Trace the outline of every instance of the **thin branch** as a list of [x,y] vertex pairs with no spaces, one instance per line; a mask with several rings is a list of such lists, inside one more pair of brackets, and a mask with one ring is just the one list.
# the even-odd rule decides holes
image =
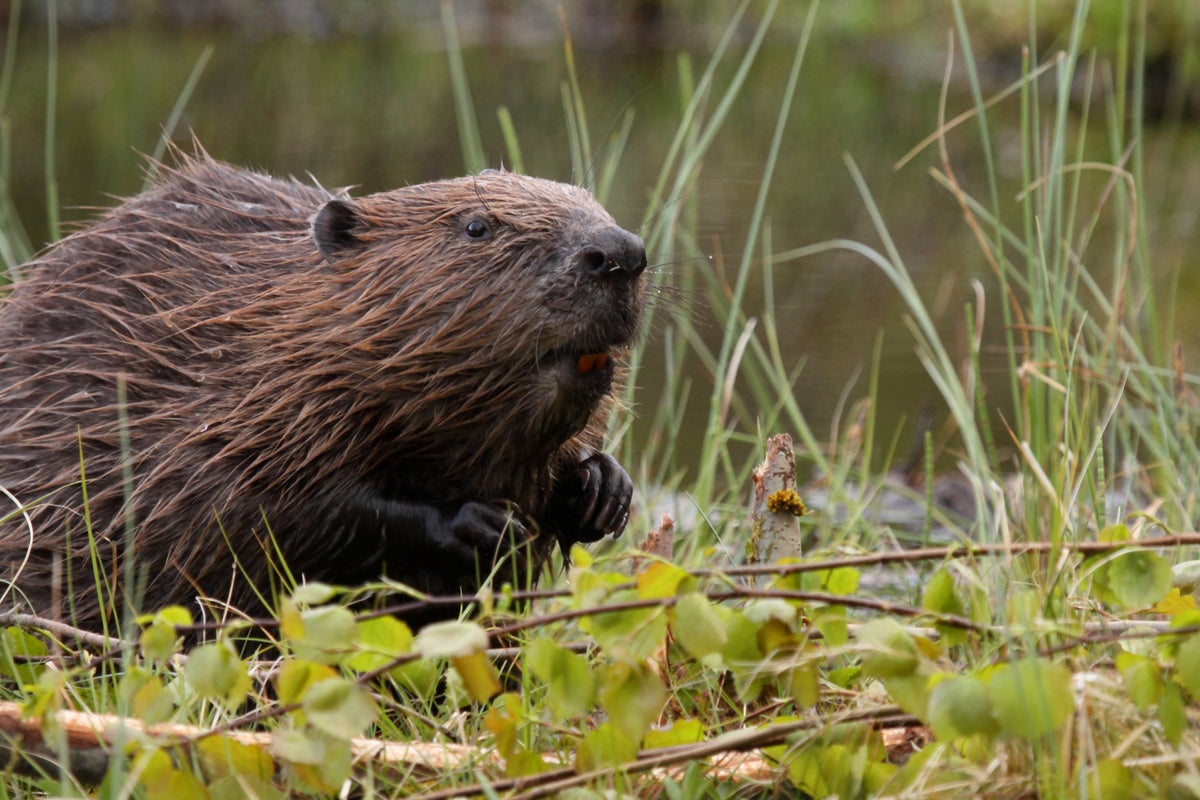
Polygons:
[[[826,730],[829,726],[852,722],[870,721],[878,727],[892,728],[919,725],[919,721],[894,706],[884,706],[878,708],[825,717],[814,717],[782,724],[740,729],[718,736],[711,740],[694,744],[644,751],[634,761],[583,773],[564,769],[525,778],[488,783],[487,792],[515,791],[508,800],[534,800],[620,774],[632,774],[674,767],[737,752],[743,752],[785,743],[790,736],[803,731]],[[476,796],[486,794],[483,785],[450,788],[413,796],[415,800],[451,800],[456,797]]]
[[80,629],[59,621],[30,614],[11,611],[0,612],[0,625],[17,626],[42,630],[60,640],[67,639],[100,648],[107,651],[120,650],[130,644],[119,638],[110,637]]

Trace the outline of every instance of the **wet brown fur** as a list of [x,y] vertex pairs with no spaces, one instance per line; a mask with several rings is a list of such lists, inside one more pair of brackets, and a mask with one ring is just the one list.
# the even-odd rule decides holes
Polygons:
[[[588,230],[615,224],[589,194],[575,187],[501,172],[404,188],[356,200],[366,225],[354,232],[362,246],[342,260],[324,259],[312,243],[311,218],[333,195],[325,190],[234,168],[200,155],[162,169],[155,185],[44,252],[22,270],[24,278],[0,305],[0,485],[26,507],[33,532],[18,514],[0,524],[0,574],[16,584],[6,603],[24,598],[30,608],[94,628],[113,598],[97,596],[92,558],[111,586],[120,587],[127,510],[135,528],[136,563],[142,571],[145,607],[192,603],[202,594],[254,611],[276,556],[267,531],[273,533],[293,575],[342,583],[378,577],[360,573],[355,542],[313,532],[312,506],[297,502],[315,492],[332,499],[372,471],[399,463],[397,480],[433,501],[505,500],[535,518],[543,510],[556,469],[598,449],[610,397],[573,399],[552,356],[560,347],[592,352],[629,342],[641,297],[616,298],[607,288],[583,281],[564,266]],[[461,220],[474,213],[496,226],[495,238],[483,244],[462,239]],[[126,452],[132,483],[123,479]]]

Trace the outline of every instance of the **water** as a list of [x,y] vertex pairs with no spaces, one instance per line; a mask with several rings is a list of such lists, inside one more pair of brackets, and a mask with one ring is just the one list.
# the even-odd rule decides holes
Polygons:
[[[63,218],[72,222],[141,189],[143,163],[195,65],[211,47],[211,57],[181,119],[176,139],[186,142],[190,130],[216,158],[278,174],[311,175],[328,187],[352,185],[364,193],[464,172],[436,4],[420,4],[424,12],[396,31],[345,33],[304,21],[269,31],[230,24],[109,24],[60,30],[55,161]],[[985,351],[992,355],[1002,340],[998,292],[953,199],[924,173],[937,162],[932,149],[897,173],[893,164],[936,126],[938,59],[926,39],[892,42],[884,50],[819,30],[810,48],[770,195],[770,231],[775,252],[842,236],[879,245],[842,158],[850,152],[866,177],[894,238],[957,358],[966,358],[964,304],[975,300],[970,281],[979,279],[988,292]],[[878,336],[883,335],[878,414],[885,446],[897,429],[901,452],[922,409],[942,410],[935,391],[917,361],[899,297],[876,268],[853,256],[831,254],[781,266],[775,275],[776,319],[786,357],[805,365],[794,391],[818,436],[829,436],[844,404],[866,394],[865,371]],[[612,33],[594,36],[575,19],[576,58],[594,143],[600,143],[631,108],[636,119],[609,209],[621,224],[636,229],[644,216],[647,184],[656,175],[680,116],[678,52],[688,52],[699,74],[721,29],[692,28],[662,46]],[[556,26],[509,24],[500,32],[469,15],[463,20],[468,74],[489,160],[499,166],[506,157],[494,110],[505,105],[515,121],[528,172],[560,180],[572,180],[560,87],[567,74]],[[711,259],[664,266],[671,270],[723,270],[730,279],[738,261],[800,21],[798,13],[777,25],[704,169],[698,194],[701,244]],[[1193,128],[1150,130],[1146,160],[1153,197],[1145,198],[1160,274],[1195,261],[1200,200],[1200,138]],[[43,161],[46,85],[45,28],[36,20],[25,21],[11,97],[13,199],[35,245],[48,239]],[[1019,148],[1012,102],[996,109],[992,122],[1006,200],[1019,191]],[[976,128],[966,125],[949,141],[961,181],[983,196]],[[685,424],[684,440],[699,440],[712,379],[697,362],[684,365],[694,384]],[[642,417],[652,415],[663,364],[660,329],[647,346],[645,367],[638,375]],[[1197,353],[1197,302],[1180,299],[1178,325],[1187,353]],[[1182,297],[1194,298],[1200,287],[1191,269],[1177,287]],[[970,106],[956,83],[951,113]],[[711,318],[701,330],[715,344],[721,332]],[[989,354],[984,369],[996,375],[1005,364]],[[750,288],[751,314],[762,292],[761,282]],[[722,86],[732,78],[734,60],[721,71]],[[999,388],[988,403],[1005,407]],[[754,419],[742,419],[742,430],[755,431]],[[705,308],[691,309],[705,323]]]

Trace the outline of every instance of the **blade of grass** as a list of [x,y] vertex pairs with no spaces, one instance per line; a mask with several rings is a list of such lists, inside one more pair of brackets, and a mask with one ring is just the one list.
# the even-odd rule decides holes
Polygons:
[[57,45],[58,41],[57,28],[57,0],[49,0],[47,15],[47,30],[48,44],[47,63],[46,120],[44,142],[44,170],[47,199],[48,236],[51,242],[61,239],[56,169],[55,148],[57,95]]
[[[766,211],[767,199],[797,86],[810,35],[814,26],[819,2],[814,0],[809,7],[788,75],[753,209],[730,302],[731,309],[741,308],[753,259]],[[722,392],[715,387],[710,400],[709,418],[701,447],[701,453],[712,453],[723,449],[725,421]],[[738,336],[735,331],[740,327],[739,315],[736,311],[727,318],[721,346],[716,365],[716,375],[723,375],[727,372]],[[704,497],[712,488],[713,474],[710,461],[700,465],[697,482],[699,496]],[[772,4],[766,15],[768,19],[774,12],[776,4]],[[760,29],[760,35],[765,35],[765,24]]]
[[194,65],[184,86],[177,98],[156,144],[142,189],[147,190],[152,184],[157,170],[157,166],[161,161],[178,125],[184,111],[215,48],[211,44],[204,49]]
[[487,165],[478,124],[467,78],[452,0],[442,0],[442,19],[448,59],[452,92],[454,97],[456,115],[465,168],[470,173],[480,173]]
[[524,162],[520,148],[519,139],[509,109],[504,106],[497,108],[497,114],[509,161],[508,169],[518,173],[525,173]]

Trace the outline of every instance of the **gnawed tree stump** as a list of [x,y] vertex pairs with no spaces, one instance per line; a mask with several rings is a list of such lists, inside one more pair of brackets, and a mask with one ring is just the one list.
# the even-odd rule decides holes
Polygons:
[[799,558],[802,554],[802,534],[798,518],[808,511],[797,491],[795,461],[791,437],[787,434],[775,434],[768,439],[765,460],[752,473],[755,494],[752,512],[752,534],[747,547],[747,559],[752,563],[767,563],[786,558]]

